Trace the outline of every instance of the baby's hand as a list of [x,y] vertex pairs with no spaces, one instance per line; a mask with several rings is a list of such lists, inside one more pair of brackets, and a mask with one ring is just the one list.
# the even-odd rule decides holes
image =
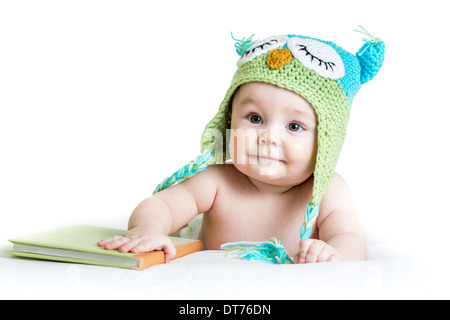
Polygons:
[[305,239],[300,242],[299,247],[299,252],[294,259],[295,263],[310,263],[321,262],[338,261],[338,254],[336,250],[325,242],[320,240],[312,239]]
[[164,234],[156,228],[149,228],[135,227],[121,236],[115,236],[101,240],[97,244],[101,247],[103,247],[108,250],[112,250],[117,249],[121,252],[132,252],[130,253],[148,252],[156,250],[164,250],[166,262],[170,262],[176,255],[176,249],[171,240]]

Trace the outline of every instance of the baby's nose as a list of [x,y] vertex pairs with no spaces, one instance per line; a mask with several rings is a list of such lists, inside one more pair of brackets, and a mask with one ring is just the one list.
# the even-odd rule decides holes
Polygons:
[[272,69],[276,70],[287,64],[292,60],[292,56],[291,52],[287,49],[272,49],[268,54],[267,59],[267,63]]
[[258,132],[258,143],[261,144],[279,146],[280,142],[279,135],[277,131],[278,130],[268,129],[259,129]]

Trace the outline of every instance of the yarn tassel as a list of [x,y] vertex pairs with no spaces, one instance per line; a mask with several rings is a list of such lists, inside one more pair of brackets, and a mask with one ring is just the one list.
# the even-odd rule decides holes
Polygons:
[[[259,242],[242,242],[228,243],[221,245],[221,249],[228,251],[226,257],[237,258],[245,260],[265,262],[275,264],[293,264],[294,262],[289,256],[285,248],[283,243],[275,238],[272,238],[267,241]],[[300,239],[303,240],[308,238],[312,232],[312,227],[318,215],[319,209],[319,205],[314,205],[308,203],[304,222],[300,230]]]
[[241,57],[246,51],[249,47],[255,43],[255,41],[252,41],[254,34],[252,35],[247,39],[243,38],[242,40],[235,39],[233,35],[233,33],[231,33],[231,35],[232,39],[236,41],[235,45],[236,51]]
[[257,261],[275,264],[293,264],[294,262],[289,256],[285,248],[283,243],[275,238],[272,238],[267,241],[259,242],[242,242],[228,243],[221,245],[221,249],[228,251],[226,255],[227,257],[238,258],[242,260]]
[[157,186],[153,193],[154,194],[163,190],[179,182],[191,177],[207,168],[211,159],[213,158],[213,151],[209,152],[205,152],[201,155],[196,157],[196,159],[190,162],[186,165],[180,169],[171,176],[167,178]]
[[359,32],[360,33],[364,36],[365,36],[364,40],[371,42],[373,42],[375,45],[381,40],[375,37],[371,34],[369,33],[367,29],[366,29],[360,25],[359,24],[357,29],[354,29],[355,32]]
[[371,34],[365,28],[358,24],[358,28],[353,30],[362,34],[365,42],[365,43],[362,48],[358,51],[357,56],[362,56],[366,50],[373,46],[377,46],[377,44],[381,41],[380,39],[375,37]]

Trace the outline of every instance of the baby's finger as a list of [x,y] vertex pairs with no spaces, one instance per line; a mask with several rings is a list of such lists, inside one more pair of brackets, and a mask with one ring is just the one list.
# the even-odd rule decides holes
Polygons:
[[129,240],[125,242],[120,246],[119,245],[118,250],[121,252],[139,252],[137,251],[133,251],[135,247],[139,245],[142,241],[143,240],[139,238],[135,239],[132,239],[124,238]]
[[130,239],[125,237],[119,237],[104,245],[104,248],[108,250],[112,250],[117,249],[124,245],[125,244],[130,241]]
[[305,260],[306,263],[312,263],[316,262],[324,247],[322,242],[318,241],[314,241],[308,249]]
[[130,247],[129,250],[130,252],[135,253],[136,253],[150,252],[158,249],[155,247],[155,243],[151,240],[146,240],[143,239],[139,240],[133,241],[133,247]]
[[107,248],[105,247],[108,245],[110,245],[123,238],[120,236],[112,236],[114,237],[110,237],[97,242],[98,246]]
[[117,239],[119,237],[117,236],[112,236],[114,237],[109,237],[104,239],[97,242],[98,245],[102,247],[106,244],[111,242]]
[[328,246],[324,246],[317,258],[317,262],[325,262],[332,261],[332,259],[334,256],[334,250],[332,247]]
[[167,263],[173,260],[173,258],[175,258],[177,251],[176,253],[176,249],[172,242],[170,240],[170,242],[166,244],[163,248],[164,252],[165,252],[165,256],[166,262]]
[[311,239],[304,239],[306,240],[302,240],[299,245],[299,263],[305,263],[307,254],[310,247],[313,243],[313,240]]
[[159,244],[151,240],[145,240],[140,242],[129,251],[134,253],[141,252],[148,252],[156,250],[161,250],[165,252],[165,256],[166,262],[169,262],[175,257],[176,253],[176,249],[172,242],[170,240],[166,241],[163,242]]

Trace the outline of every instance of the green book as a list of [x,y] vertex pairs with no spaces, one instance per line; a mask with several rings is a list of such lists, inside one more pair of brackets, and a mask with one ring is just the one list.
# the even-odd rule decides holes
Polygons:
[[[98,241],[112,236],[125,234],[125,230],[114,229],[82,225],[76,225],[15,238],[8,240],[14,244],[12,251],[7,249],[6,253],[17,256],[39,259],[78,263],[142,270],[156,264],[160,264],[165,262],[165,256],[164,251],[154,251],[146,253],[123,253],[116,250],[107,250],[97,245]],[[199,240],[187,239],[175,237],[170,237],[177,250],[176,259],[185,255],[201,250],[203,246]]]

